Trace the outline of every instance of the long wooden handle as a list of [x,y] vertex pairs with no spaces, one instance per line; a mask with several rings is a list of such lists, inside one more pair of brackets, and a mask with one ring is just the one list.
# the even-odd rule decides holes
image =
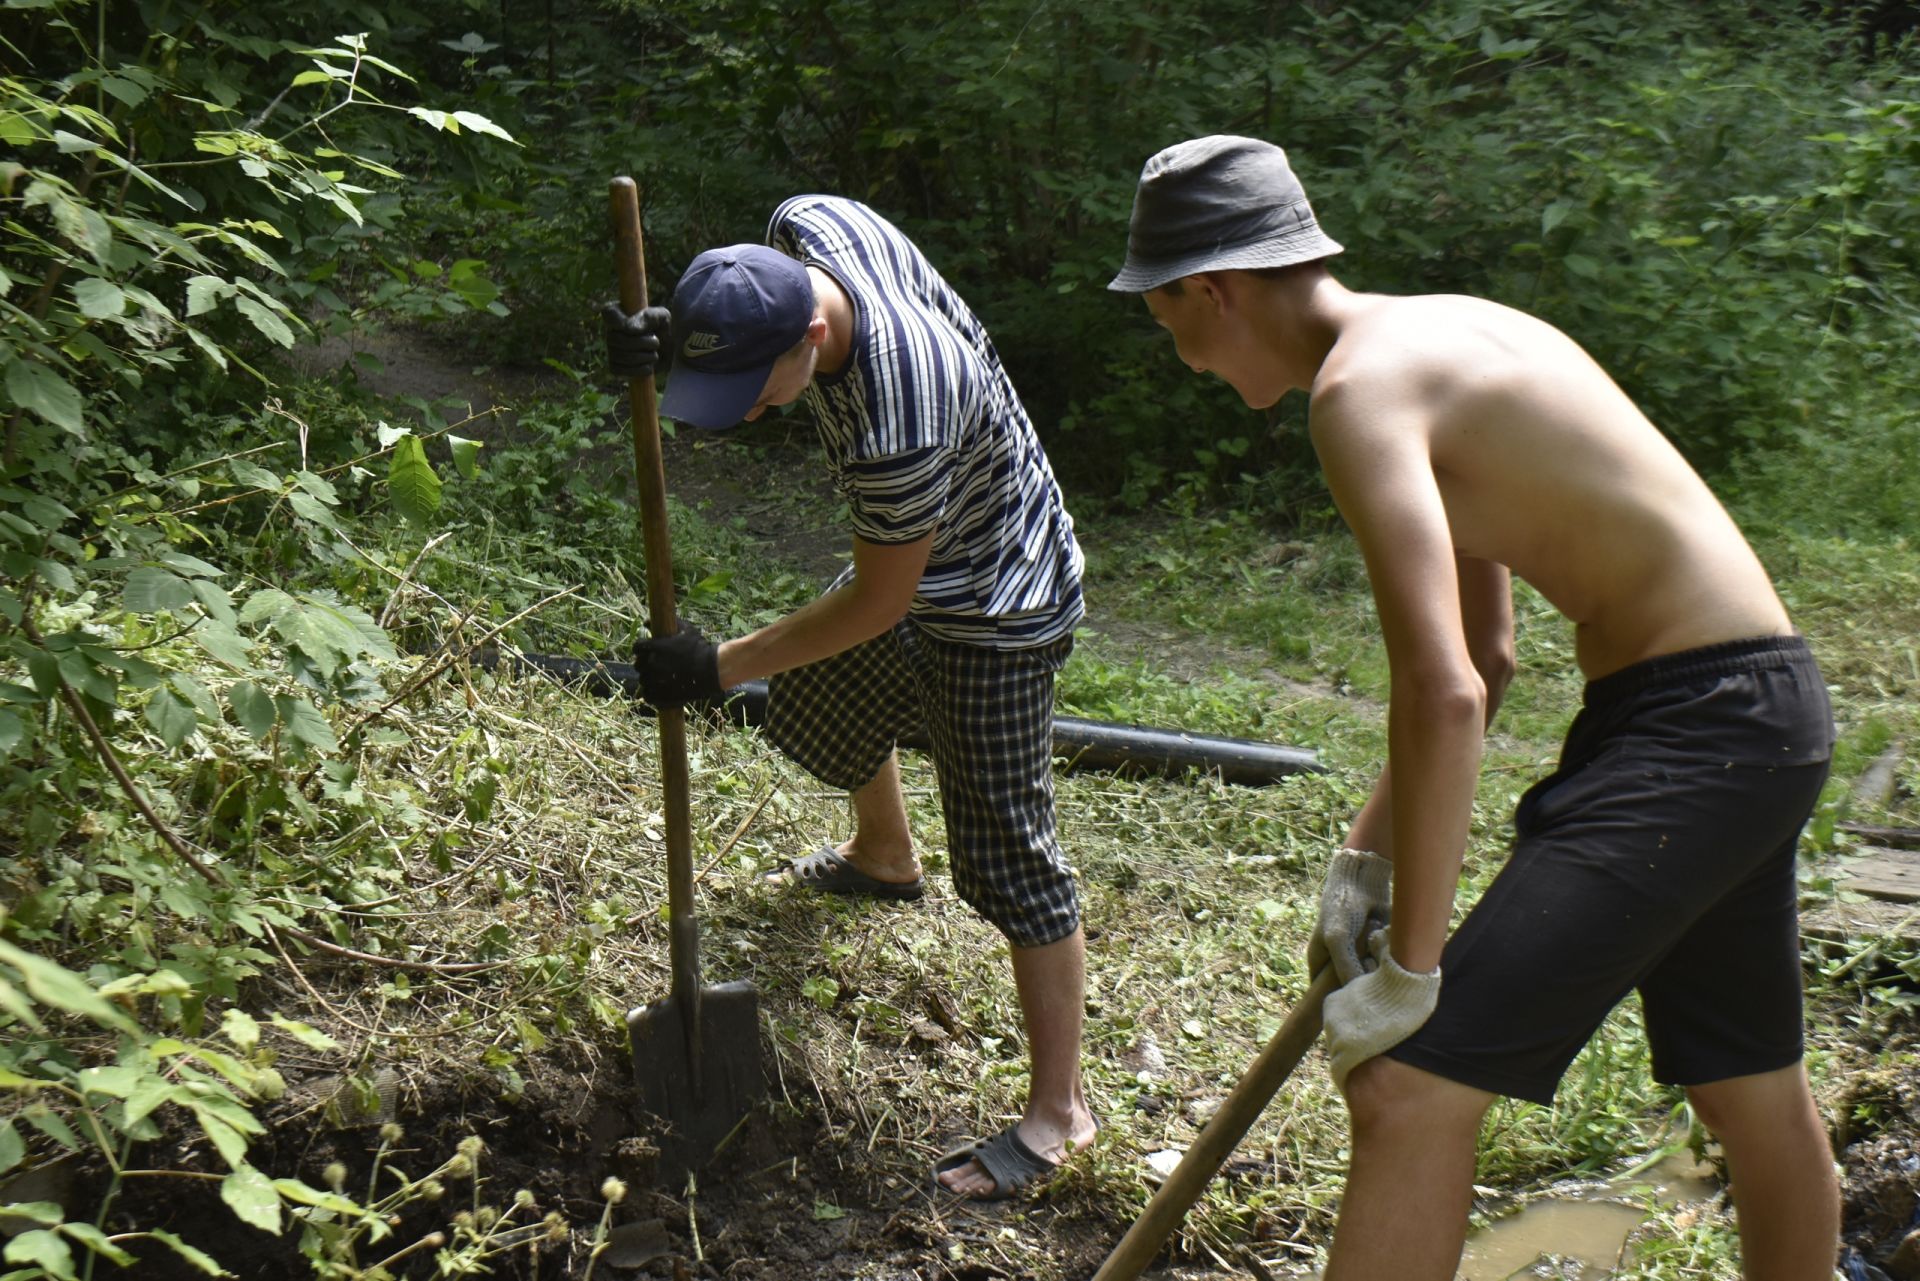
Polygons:
[[1338,984],[1333,968],[1327,965],[1229,1095],[1168,1178],[1096,1274],[1093,1281],[1132,1281],[1144,1271],[1225,1161],[1320,1034],[1324,999]]
[[[673,998],[688,1012],[689,1028],[697,1026],[699,983],[698,937],[693,894],[689,801],[690,788],[684,712],[678,707],[658,709],[668,875]],[[654,636],[667,636],[678,630],[655,384],[650,376],[629,380],[631,426],[646,568],[650,628]],[[647,291],[637,186],[630,177],[613,178],[609,192],[622,311],[633,314],[647,307]]]

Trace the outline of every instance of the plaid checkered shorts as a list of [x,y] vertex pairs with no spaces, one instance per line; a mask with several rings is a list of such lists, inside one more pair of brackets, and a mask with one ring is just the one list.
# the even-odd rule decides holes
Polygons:
[[854,791],[874,778],[903,733],[924,729],[935,762],[956,892],[1018,947],[1040,947],[1070,936],[1080,923],[1076,884],[1057,841],[1051,758],[1054,679],[1072,649],[1072,637],[1028,649],[999,649],[948,642],[928,635],[908,617],[884,634],[840,654],[771,678],[764,731],[785,754],[827,785]]

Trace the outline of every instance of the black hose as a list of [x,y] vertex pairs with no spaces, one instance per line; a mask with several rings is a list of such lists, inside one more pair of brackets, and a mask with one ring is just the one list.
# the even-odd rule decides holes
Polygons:
[[[1327,772],[1312,750],[1264,742],[1113,723],[1056,715],[1054,719],[1054,750],[1067,767],[1178,776],[1191,768],[1216,773],[1226,782],[1247,785],[1269,785],[1293,774]],[[632,697],[643,712],[636,671],[630,664],[525,653],[507,657],[488,652],[477,657],[481,668],[540,672],[601,697]],[[717,711],[735,724],[758,726],[764,722],[768,695],[766,681],[749,681],[733,689]],[[925,748],[925,739],[911,735],[901,739],[902,747]]]

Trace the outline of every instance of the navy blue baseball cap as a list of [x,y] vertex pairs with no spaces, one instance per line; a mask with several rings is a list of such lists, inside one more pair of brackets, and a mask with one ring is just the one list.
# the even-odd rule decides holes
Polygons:
[[816,309],[812,286],[802,263],[766,245],[740,244],[706,251],[695,258],[678,282],[671,301],[673,364],[660,405],[661,415],[705,429],[728,428],[740,422],[756,403],[777,360],[801,342]]

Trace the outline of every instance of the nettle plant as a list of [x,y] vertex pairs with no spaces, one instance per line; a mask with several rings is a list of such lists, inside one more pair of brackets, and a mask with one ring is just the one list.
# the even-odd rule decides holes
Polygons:
[[[4,1243],[5,1281],[91,1276],[98,1262],[132,1263],[135,1242],[160,1242],[211,1275],[221,1268],[200,1250],[160,1230],[110,1233],[108,1220],[134,1148],[167,1121],[193,1126],[224,1167],[219,1192],[242,1221],[280,1232],[286,1216],[361,1224],[368,1212],[346,1196],[260,1173],[247,1154],[264,1129],[252,1110],[283,1090],[263,1027],[318,1050],[327,1039],[295,1021],[240,1009],[241,985],[291,947],[341,948],[339,917],[309,934],[296,917],[327,906],[323,879],[272,852],[271,836],[315,831],[376,804],[357,785],[350,741],[427,675],[387,688],[400,663],[384,627],[334,586],[387,572],[355,546],[349,509],[384,496],[409,523],[432,520],[441,498],[429,445],[471,477],[476,443],[380,424],[365,452],[331,467],[309,456],[310,430],[287,413],[279,444],[229,452],[198,430],[270,386],[259,351],[289,348],[303,329],[356,315],[341,264],[366,263],[379,284],[356,292],[386,307],[500,310],[495,291],[471,259],[444,269],[387,250],[403,149],[455,134],[512,140],[482,115],[394,101],[413,90],[409,76],[373,53],[368,35],[281,39],[271,25],[364,23],[364,11],[320,2],[291,17],[241,6],[153,7],[43,0],[9,6],[0,36],[0,813],[0,1213],[32,1224]],[[49,1200],[5,1205],[12,1176],[61,1151],[87,1154],[107,1171],[107,1195],[82,1221]]]

